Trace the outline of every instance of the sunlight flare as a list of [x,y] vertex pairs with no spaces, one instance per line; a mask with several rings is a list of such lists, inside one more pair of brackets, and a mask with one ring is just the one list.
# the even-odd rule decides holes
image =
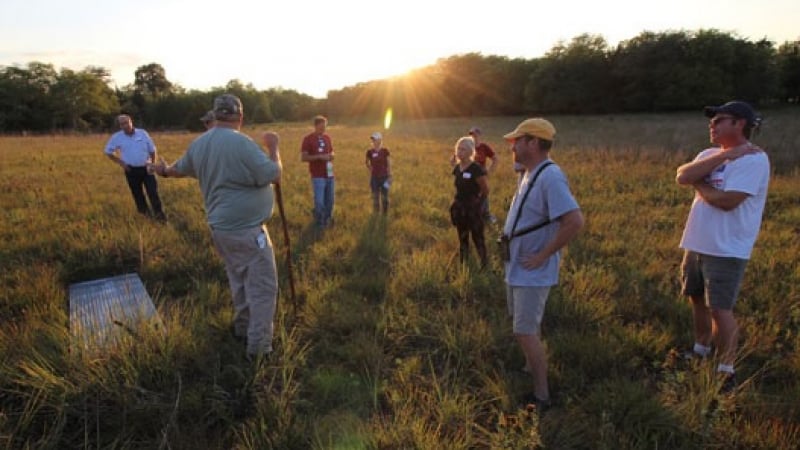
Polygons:
[[392,121],[393,111],[394,110],[390,107],[386,110],[384,118],[384,129],[387,130],[389,129]]

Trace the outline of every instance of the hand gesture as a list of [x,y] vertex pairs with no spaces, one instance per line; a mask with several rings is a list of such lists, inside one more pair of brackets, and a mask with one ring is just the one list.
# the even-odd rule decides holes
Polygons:
[[734,160],[746,155],[758,153],[763,151],[761,148],[749,142],[729,149],[724,152],[726,156],[729,160]]
[[263,134],[263,138],[264,144],[267,148],[270,153],[274,153],[278,151],[280,138],[276,132],[268,131]]
[[547,259],[540,253],[535,253],[523,256],[519,256],[520,262],[524,269],[529,270],[534,270],[544,265]]

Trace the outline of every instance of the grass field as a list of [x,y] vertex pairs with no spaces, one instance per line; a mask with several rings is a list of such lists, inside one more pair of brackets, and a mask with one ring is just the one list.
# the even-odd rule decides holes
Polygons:
[[[515,185],[510,153],[499,137],[519,123],[520,118],[445,119],[407,122],[400,116],[385,134],[395,174],[388,219],[373,216],[363,155],[380,122],[329,126],[336,150],[336,227],[318,237],[311,227],[311,187],[305,164],[299,162],[299,144],[310,124],[279,124],[269,127],[281,133],[285,174],[282,183],[299,297],[294,305],[288,294],[284,243],[278,211],[268,225],[276,248],[282,287],[276,323],[276,352],[265,366],[253,367],[228,331],[232,311],[223,265],[212,250],[195,179],[158,179],[169,222],[163,225],[138,217],[120,170],[100,154],[107,136],[1,137],[0,148],[0,446],[7,448],[321,449],[490,448],[617,449],[795,448],[800,439],[800,273],[797,256],[800,245],[800,136],[796,110],[768,113],[764,133],[754,140],[768,149],[774,168],[762,230],[747,271],[737,310],[742,332],[738,372],[741,386],[734,397],[718,397],[711,363],[686,366],[676,361],[675,350],[692,345],[690,310],[678,293],[679,238],[692,199],[692,190],[675,185],[674,170],[707,144],[706,122],[701,114],[551,117],[559,131],[553,157],[565,171],[588,223],[565,253],[560,286],[552,291],[544,321],[555,407],[542,417],[516,406],[531,382],[520,372],[524,360],[511,335],[500,262],[494,256],[488,271],[459,266],[457,237],[446,212],[454,191],[447,161],[456,139],[477,124],[502,159],[490,180],[492,211],[503,220]],[[67,309],[68,284],[138,271],[164,322],[166,334],[141,329],[139,338],[97,355],[72,351]],[[195,134],[152,134],[162,155],[171,162],[180,156]],[[267,127],[245,130],[255,138]],[[495,229],[486,236],[492,246]]]

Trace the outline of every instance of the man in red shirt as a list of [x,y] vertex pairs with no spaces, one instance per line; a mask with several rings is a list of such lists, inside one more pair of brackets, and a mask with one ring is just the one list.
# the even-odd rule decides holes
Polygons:
[[381,211],[379,204],[380,203],[382,207],[382,213],[386,215],[388,211],[388,192],[391,181],[391,167],[389,158],[390,154],[388,149],[382,147],[382,135],[378,131],[369,136],[372,142],[372,147],[366,151],[365,160],[366,167],[370,171],[371,175],[370,183],[373,201],[373,211],[376,213]]
[[[469,131],[469,135],[473,137],[476,145],[474,161],[481,165],[485,170],[487,175],[490,173],[497,162],[497,156],[490,146],[480,140],[481,134],[481,130],[477,127],[472,127]],[[484,210],[484,219],[494,225],[497,221],[496,217],[490,213],[488,201],[488,197],[484,197],[483,212]],[[491,159],[491,163],[487,166],[487,159]]]
[[314,118],[314,131],[303,138],[301,149],[301,160],[308,163],[309,171],[311,176],[314,199],[314,215],[317,226],[322,227],[332,226],[332,214],[334,203],[334,179],[333,168],[334,150],[331,139],[326,132],[327,118],[321,115]]

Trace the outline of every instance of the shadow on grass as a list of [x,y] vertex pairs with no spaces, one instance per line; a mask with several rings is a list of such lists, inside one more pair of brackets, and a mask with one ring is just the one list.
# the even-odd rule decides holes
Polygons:
[[[324,230],[317,226],[314,220],[310,220],[305,226],[296,240],[286,236],[282,228],[283,224],[272,229],[270,233],[273,241],[281,295],[285,299],[285,303],[291,303],[293,317],[297,318],[297,311],[298,303],[301,307],[305,300],[305,295],[298,287],[303,284],[297,277],[298,271],[298,265],[311,247],[323,237]],[[274,244],[275,236],[279,236],[280,247]]]
[[369,219],[362,231],[359,239],[349,258],[352,262],[352,275],[344,286],[346,290],[374,302],[381,302],[386,296],[388,281],[391,269],[391,259],[389,244],[387,238],[387,217],[374,213]]

